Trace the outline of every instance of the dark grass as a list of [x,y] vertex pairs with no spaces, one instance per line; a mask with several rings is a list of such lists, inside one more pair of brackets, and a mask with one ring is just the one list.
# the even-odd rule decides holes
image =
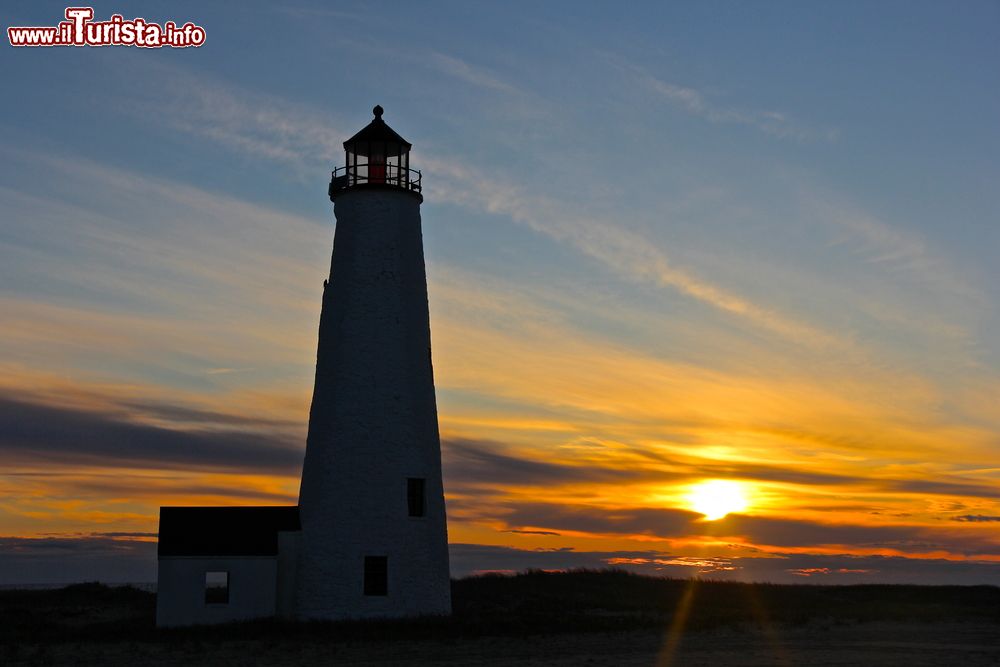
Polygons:
[[155,594],[133,588],[84,583],[55,590],[0,590],[0,645],[11,651],[18,645],[75,642],[135,642],[168,644],[271,639],[357,642],[429,639],[448,641],[472,637],[513,636],[583,632],[618,632],[669,626],[682,599],[688,594],[691,602],[684,628],[698,630],[730,626],[767,626],[774,624],[893,622],[1000,622],[1000,588],[992,586],[934,586],[878,585],[833,586],[757,584],[653,578],[618,570],[580,571],[561,573],[530,571],[514,576],[480,576],[452,581],[454,615],[447,617],[319,623],[291,623],[272,620],[178,629],[155,629]]

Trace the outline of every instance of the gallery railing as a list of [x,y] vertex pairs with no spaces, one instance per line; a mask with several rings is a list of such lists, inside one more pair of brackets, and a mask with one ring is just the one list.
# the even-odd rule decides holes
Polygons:
[[417,192],[421,192],[421,171],[392,164],[384,164],[364,163],[336,168],[333,172],[329,190],[331,196],[344,189],[358,185],[367,184],[389,185]]

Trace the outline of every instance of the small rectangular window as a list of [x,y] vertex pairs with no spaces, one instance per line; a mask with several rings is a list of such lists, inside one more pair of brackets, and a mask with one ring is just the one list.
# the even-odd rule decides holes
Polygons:
[[365,556],[364,563],[364,594],[367,596],[386,596],[388,592],[387,579],[387,556]]
[[205,573],[205,604],[229,604],[229,573],[226,571],[209,571]]
[[408,478],[407,483],[407,495],[408,513],[410,517],[424,517],[426,512],[425,503],[425,479],[421,478]]

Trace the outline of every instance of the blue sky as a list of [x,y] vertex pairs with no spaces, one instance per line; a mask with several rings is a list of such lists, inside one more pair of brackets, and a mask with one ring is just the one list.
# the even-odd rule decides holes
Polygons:
[[[943,3],[317,3],[228,5],[179,2],[95,5],[98,20],[113,13],[204,25],[208,41],[197,49],[72,48],[3,50],[6,102],[0,110],[0,281],[3,396],[29,405],[72,410],[93,437],[58,437],[13,407],[1,430],[0,534],[16,539],[153,532],[159,503],[232,501],[251,487],[257,500],[293,502],[313,369],[320,286],[329,266],[333,221],[325,184],[342,158],[341,142],[367,123],[377,102],[390,125],[415,145],[410,163],[424,171],[423,218],[452,541],[519,554],[572,547],[589,563],[649,548],[687,572],[712,548],[696,530],[576,522],[582,515],[685,511],[684,488],[715,477],[736,480],[753,496],[748,523],[732,526],[734,541],[787,558],[900,558],[931,562],[941,578],[948,562],[972,559],[985,568],[970,580],[996,582],[1000,436],[999,262],[1000,6],[989,2]],[[235,432],[291,461],[272,475],[213,456],[192,459],[157,444],[133,459],[111,421],[184,437]],[[56,25],[64,4],[5,3],[3,25]],[[552,466],[532,483],[488,483],[490,471],[520,460]],[[841,526],[840,542],[823,543],[808,526]],[[111,470],[138,480],[132,488],[107,481]],[[806,564],[767,575],[795,579]]]

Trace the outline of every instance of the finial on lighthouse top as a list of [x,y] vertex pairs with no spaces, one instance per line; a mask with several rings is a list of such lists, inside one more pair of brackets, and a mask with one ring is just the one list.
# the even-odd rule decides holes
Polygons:
[[374,117],[371,122],[344,143],[345,155],[345,166],[334,170],[329,192],[331,199],[343,192],[361,186],[372,186],[400,188],[419,195],[421,188],[421,172],[409,168],[409,152],[412,146],[382,120],[384,110],[381,105],[375,105],[372,110]]

